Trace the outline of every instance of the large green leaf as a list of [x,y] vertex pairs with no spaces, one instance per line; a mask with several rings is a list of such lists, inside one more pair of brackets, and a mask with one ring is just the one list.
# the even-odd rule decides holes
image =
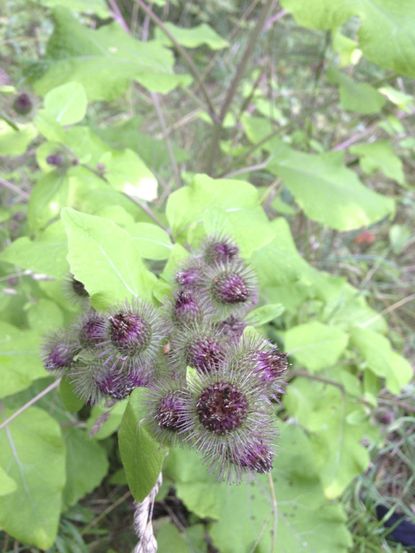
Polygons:
[[[187,48],[196,48],[202,45],[206,45],[213,50],[220,50],[229,46],[229,42],[224,39],[211,27],[204,23],[188,29],[179,27],[167,21],[164,25],[169,32],[170,32],[178,43]],[[158,41],[163,44],[170,45],[172,44],[170,40],[160,29],[156,29],[156,37]]]
[[128,230],[135,242],[140,256],[146,259],[163,260],[168,258],[173,248],[173,245],[166,231],[153,224],[147,223],[136,223],[128,227]]
[[184,239],[187,227],[194,228],[198,223],[203,224],[207,233],[224,233],[229,235],[237,241],[243,255],[250,256],[254,250],[269,242],[274,236],[272,229],[259,203],[259,195],[257,190],[247,182],[229,179],[213,179],[204,174],[194,176],[190,184],[178,190],[170,195],[166,209],[167,217],[174,233]]
[[123,229],[108,219],[78,212],[70,208],[66,208],[61,212],[68,239],[68,258],[72,273],[83,282],[90,295],[97,295],[97,301],[105,305],[135,296],[139,296],[145,299],[151,299],[155,278],[153,274],[147,269],[137,254],[137,249],[133,238]]
[[307,154],[291,150],[281,157],[273,160],[270,165],[270,169],[283,180],[284,185],[288,188],[308,217],[318,222],[340,231],[347,231],[370,225],[394,213],[394,200],[383,196],[364,186],[354,172],[344,166],[342,153],[335,153],[316,155]]
[[[368,417],[361,404],[352,401],[336,387],[301,378],[290,384],[285,396],[284,403],[290,416],[294,417],[310,434],[310,442],[313,454],[323,486],[325,495],[329,498],[335,498],[339,496],[353,479],[366,470],[369,463],[369,455],[367,450],[361,443],[363,439],[372,436],[373,430],[368,421]],[[341,377],[342,371],[332,371],[327,375],[336,380]]]
[[13,492],[17,489],[17,485],[15,481],[6,473],[4,469],[0,466],[0,496],[7,495]]
[[110,16],[110,11],[105,1],[106,0],[89,0],[86,2],[83,0],[34,0],[40,4],[49,7],[64,6],[76,12],[86,13],[91,14],[95,14],[100,17],[103,18]]
[[44,103],[46,115],[50,117],[62,126],[74,124],[81,121],[85,116],[87,108],[87,99],[84,87],[80,83],[74,82],[68,82],[51,90],[47,93],[44,99]]
[[21,330],[0,320],[0,372],[1,376],[0,397],[4,397],[15,393],[28,387],[35,380],[47,376],[40,357],[40,342],[39,333],[26,330]]
[[346,348],[348,341],[348,335],[336,326],[323,324],[317,321],[311,322],[292,327],[284,333],[284,338],[285,348],[289,355],[293,355],[299,363],[313,372],[315,372],[327,367],[334,365]]
[[0,119],[0,156],[15,156],[22,155],[26,150],[29,145],[36,136],[37,134],[35,127],[31,123],[23,125],[19,125],[17,130],[9,125],[4,121]]
[[264,476],[258,476],[255,481],[234,486],[216,482],[198,456],[187,450],[174,450],[167,460],[166,477],[176,483],[177,493],[189,510],[199,515],[215,519],[210,526],[210,532],[214,545],[223,553],[246,553],[254,551],[258,553],[268,553],[271,549],[272,538],[271,533],[274,528],[275,538],[274,551],[281,553],[297,553],[301,551],[307,553],[343,553],[350,547],[350,537],[346,527],[344,512],[340,506],[325,499],[322,489],[312,447],[304,432],[294,425],[281,425],[278,451],[272,476],[276,494],[277,508],[273,507],[272,492],[268,478]]
[[404,184],[405,177],[403,171],[403,165],[400,159],[395,153],[390,142],[384,140],[380,140],[372,143],[354,145],[350,149],[351,153],[356,154],[360,159],[360,166],[365,173],[370,174],[377,170],[381,171],[388,177],[394,180],[400,184]]
[[373,87],[367,83],[363,83],[355,81],[340,71],[331,70],[329,73],[332,81],[339,85],[341,105],[344,109],[362,114],[372,114],[379,113],[386,101],[385,97]]
[[158,184],[156,179],[152,173],[136,153],[129,149],[110,152],[105,153],[100,160],[105,168],[105,177],[116,189],[130,196],[147,201],[153,201],[157,196],[157,190]]
[[[65,482],[65,448],[57,422],[40,408],[31,407],[17,418],[5,429],[0,432],[0,465],[17,484],[17,489],[8,495],[0,496],[0,527],[16,539],[44,550],[53,545],[56,536],[61,508],[62,492]],[[12,413],[3,410],[1,416],[2,420]]]
[[36,239],[31,240],[27,237],[22,237],[11,243],[0,255],[0,259],[14,264],[19,267],[58,278],[61,278],[69,273],[69,266],[66,260],[67,250],[67,242],[65,233],[61,222],[56,222],[48,227]]
[[282,0],[283,7],[295,16],[297,22],[309,28],[326,29],[336,29],[352,17],[357,16],[360,22],[358,34],[359,46],[369,60],[381,66],[409,76],[415,76],[415,58],[413,51],[415,40],[415,30],[413,23],[415,16],[415,3],[411,0]]
[[145,389],[136,389],[132,393],[122,420],[118,435],[120,453],[128,484],[132,494],[137,501],[142,501],[148,494],[154,485],[162,468],[163,462],[168,451],[158,443],[151,435],[145,425],[144,420],[145,412],[143,399],[145,393]]
[[40,94],[44,94],[53,88],[69,81],[76,81],[84,85],[89,100],[110,100],[122,95],[133,80],[154,92],[166,93],[181,84],[189,84],[189,77],[185,75],[177,75],[173,73],[174,56],[168,49],[154,41],[144,43],[132,38],[115,23],[103,26],[98,30],[93,30],[81,25],[69,11],[63,8],[56,8],[54,12],[55,29],[47,45],[46,57],[40,62],[32,67],[30,76],[34,83],[35,90]]
[[66,465],[67,479],[63,494],[63,501],[65,508],[75,504],[84,496],[98,486],[106,474],[109,466],[105,450],[95,441],[88,437],[83,430],[72,427],[65,429],[63,434],[66,446]]
[[376,375],[385,379],[386,386],[393,394],[398,394],[405,385],[408,384],[413,376],[413,370],[407,360],[392,350],[389,340],[380,334],[371,330],[363,328],[355,328],[352,333],[351,338],[352,343],[362,355],[368,368]]

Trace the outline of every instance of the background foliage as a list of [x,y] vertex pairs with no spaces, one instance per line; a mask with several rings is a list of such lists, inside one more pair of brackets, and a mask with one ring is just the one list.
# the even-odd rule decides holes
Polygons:
[[[0,523],[3,551],[123,551],[133,545],[131,493],[137,500],[148,494],[162,465],[165,480],[154,513],[160,552],[281,552],[404,551],[385,540],[388,532],[374,517],[378,502],[413,517],[414,501],[413,383],[414,319],[411,309],[414,243],[413,135],[415,56],[415,7],[412,0],[318,0],[169,2],[158,1],[1,0],[0,210],[1,335],[0,438]],[[138,421],[142,413],[141,391],[114,406],[83,406],[65,380],[55,384],[43,368],[38,348],[44,333],[70,323],[80,310],[64,290],[70,272],[85,284],[95,309],[136,294],[157,305],[168,296],[176,267],[201,237],[218,229],[234,238],[259,275],[262,305],[253,313],[251,323],[282,346],[291,359],[286,397],[276,412],[280,434],[277,460],[272,475],[231,488],[213,481],[196,456],[184,450],[162,450]],[[51,391],[10,422],[6,420],[50,384]],[[28,92],[32,105],[28,113],[19,113],[14,102],[21,92]]]

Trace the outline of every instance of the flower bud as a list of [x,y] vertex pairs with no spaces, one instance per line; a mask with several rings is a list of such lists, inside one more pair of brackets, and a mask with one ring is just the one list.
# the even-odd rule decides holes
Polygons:
[[239,253],[239,248],[235,243],[228,238],[224,237],[209,237],[202,246],[202,256],[205,262],[209,265],[224,264],[233,260],[236,259]]
[[13,110],[20,115],[27,115],[33,108],[33,104],[29,94],[23,92],[17,95],[14,101],[13,106]]
[[79,346],[73,341],[62,331],[59,331],[48,337],[43,347],[43,362],[46,370],[53,373],[61,373],[71,368],[74,362],[76,356],[79,352]]

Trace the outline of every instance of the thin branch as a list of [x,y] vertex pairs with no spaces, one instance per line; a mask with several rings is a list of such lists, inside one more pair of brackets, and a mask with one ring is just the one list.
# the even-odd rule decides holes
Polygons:
[[250,58],[253,53],[259,36],[265,24],[268,14],[271,9],[274,0],[267,0],[262,8],[255,26],[251,32],[247,44],[237,67],[233,78],[225,96],[218,118],[215,124],[210,145],[207,156],[205,169],[208,174],[212,173],[214,162],[219,150],[219,145],[222,128],[223,123],[228,112],[241,80],[245,72],[246,67]]
[[15,194],[21,198],[26,200],[29,198],[30,194],[23,190],[22,190],[17,186],[13,183],[1,177],[0,178],[0,186],[1,186],[7,189]]
[[136,2],[146,14],[160,29],[172,43],[187,65],[192,75],[195,79],[199,86],[208,108],[209,113],[213,121],[217,122],[217,117],[215,109],[210,98],[209,93],[204,84],[200,74],[191,57],[181,45],[177,41],[170,31],[165,26],[163,22],[143,0],[135,0]]
[[151,97],[159,120],[160,126],[165,137],[165,141],[168,154],[172,168],[175,181],[177,187],[180,187],[181,183],[179,170],[174,152],[173,145],[168,132],[166,123],[158,94],[154,93],[151,93]]
[[222,107],[219,114],[219,122],[222,123],[226,116],[238,87],[239,83],[243,76],[248,62],[255,48],[259,36],[265,24],[268,14],[271,9],[274,0],[267,0],[260,13],[256,24],[250,35],[246,48],[238,65],[233,79],[226,94]]
[[22,406],[14,413],[4,421],[0,425],[0,430],[5,428],[14,420],[30,407],[36,403],[50,392],[55,389],[60,385],[61,378],[59,378],[53,382],[30,400]]
[[129,28],[123,16],[116,0],[108,0],[114,18],[119,24],[126,32],[129,32]]

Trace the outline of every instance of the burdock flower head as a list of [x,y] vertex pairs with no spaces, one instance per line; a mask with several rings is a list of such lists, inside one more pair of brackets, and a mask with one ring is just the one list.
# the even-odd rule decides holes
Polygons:
[[195,287],[199,282],[203,272],[201,263],[197,260],[193,258],[181,267],[175,276],[175,280],[178,285],[184,287],[182,288],[189,289]]
[[209,265],[215,266],[213,265],[229,262],[237,258],[239,254],[239,247],[230,239],[223,236],[215,236],[213,237],[208,237],[202,245],[202,259]]
[[254,378],[258,379],[260,383],[267,387],[271,398],[282,391],[283,378],[288,366],[287,355],[279,350],[274,344],[258,336],[247,335],[243,335],[241,339],[232,352],[230,364],[233,370],[243,373],[247,371],[251,371]]
[[171,341],[170,348],[170,357],[172,365],[178,372],[184,372],[187,366],[191,366],[200,373],[215,371],[222,367],[226,359],[227,347],[218,330],[212,324],[200,322],[185,326],[176,332]]
[[114,309],[108,318],[107,338],[103,343],[101,349],[101,356],[105,365],[110,366],[121,362],[128,367],[136,365],[147,365],[154,360],[160,348],[161,341],[164,336],[163,324],[156,310],[150,305],[138,300],[134,300]]
[[173,322],[179,325],[185,323],[190,323],[190,322],[200,318],[204,312],[200,299],[197,295],[194,290],[183,289],[179,289],[174,295],[173,301],[170,303],[169,308]]
[[235,457],[229,461],[235,465],[248,471],[253,471],[259,473],[264,473],[272,471],[274,454],[272,447],[260,438],[254,438],[243,447],[239,449],[235,449],[234,452]]
[[84,306],[88,304],[89,294],[84,285],[81,281],[77,279],[71,274],[66,277],[64,284],[64,292],[70,302],[74,303],[81,306]]
[[243,320],[232,315],[226,319],[215,324],[218,329],[224,335],[232,342],[238,343],[244,331],[246,324]]
[[67,371],[73,366],[76,357],[80,350],[79,345],[73,340],[71,336],[61,330],[49,335],[45,341],[42,350],[42,356],[45,369],[51,373],[62,374]]
[[33,107],[33,103],[28,93],[24,92],[18,94],[15,99],[13,103],[13,110],[20,115],[26,115],[32,111]]
[[212,267],[207,268],[201,281],[200,288],[201,296],[206,303],[211,306],[213,311],[218,314],[218,318],[224,318],[232,314],[235,315],[245,312],[255,304],[257,299],[257,294],[256,279],[253,271],[244,264],[240,259],[226,264],[218,264]]
[[148,386],[151,380],[151,376],[146,368],[142,367],[134,367],[127,371],[123,366],[113,366],[97,373],[95,380],[100,393],[113,399],[118,400],[122,400],[129,396],[136,387]]
[[181,438],[186,424],[185,409],[189,392],[177,382],[162,382],[149,388],[147,400],[147,421],[155,436],[163,443],[170,445],[174,444]]
[[108,321],[105,316],[91,310],[82,317],[78,325],[76,325],[76,330],[79,341],[82,347],[86,349],[94,349],[101,345],[106,338]]
[[184,427],[189,442],[196,447],[219,476],[238,480],[243,470],[248,469],[249,454],[255,455],[258,451],[257,444],[258,436],[264,445],[270,448],[273,436],[273,428],[268,401],[256,379],[249,374],[236,373],[227,368],[190,378],[190,394],[187,400],[184,416],[186,423]]

